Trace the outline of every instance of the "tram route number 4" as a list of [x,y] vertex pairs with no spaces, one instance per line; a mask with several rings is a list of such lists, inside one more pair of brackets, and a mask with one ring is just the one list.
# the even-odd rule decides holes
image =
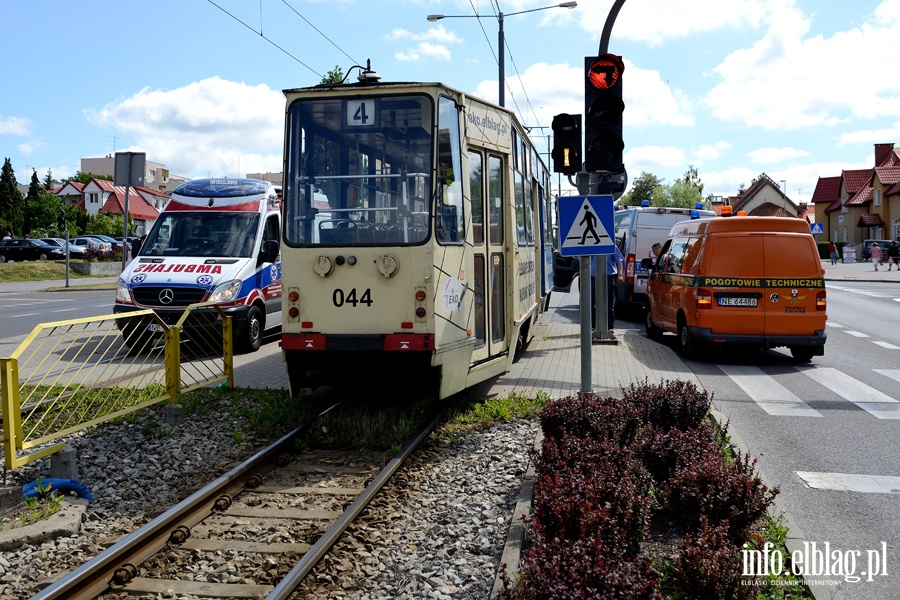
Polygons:
[[365,289],[359,296],[356,288],[351,288],[348,292],[338,288],[333,291],[332,297],[333,305],[339,308],[349,304],[355,307],[359,304],[363,304],[370,308],[372,304],[371,293],[369,288]]

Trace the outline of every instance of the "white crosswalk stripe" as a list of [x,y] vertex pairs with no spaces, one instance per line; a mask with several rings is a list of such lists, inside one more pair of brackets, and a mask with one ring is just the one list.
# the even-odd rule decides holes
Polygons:
[[879,419],[900,419],[900,402],[870,386],[833,368],[816,368],[800,371],[823,386],[868,412]]
[[719,365],[720,369],[727,375],[758,405],[767,413],[774,416],[794,416],[819,417],[824,416],[808,405],[769,375],[765,373],[758,367],[739,365]]
[[797,475],[802,478],[807,485],[813,488],[868,493],[900,493],[900,477],[892,476],[882,476],[855,474],[816,472],[796,471]]

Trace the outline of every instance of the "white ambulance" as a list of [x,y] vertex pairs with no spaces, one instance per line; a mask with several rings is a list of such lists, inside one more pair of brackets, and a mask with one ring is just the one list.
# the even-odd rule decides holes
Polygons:
[[[118,280],[114,313],[119,314],[151,308],[170,326],[176,323],[188,305],[203,302],[216,302],[232,319],[234,344],[238,351],[252,352],[259,348],[267,330],[280,328],[282,287],[280,253],[281,213],[280,185],[256,179],[224,178],[194,180],[178,186],[144,240],[140,249]],[[126,345],[133,349],[144,348],[150,337],[160,335],[162,327],[154,323],[132,319],[121,319],[119,323]],[[193,321],[207,327],[216,320],[207,318]],[[184,336],[190,340],[190,322],[184,326]]]

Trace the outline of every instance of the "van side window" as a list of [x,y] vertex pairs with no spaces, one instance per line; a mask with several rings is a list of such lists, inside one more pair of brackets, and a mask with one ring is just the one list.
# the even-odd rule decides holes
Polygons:
[[667,258],[666,271],[672,273],[680,273],[684,259],[687,244],[689,240],[688,238],[674,238],[671,242]]
[[692,271],[694,265],[698,260],[702,246],[699,238],[694,237],[687,240],[684,247],[685,249],[684,256],[681,265],[680,273],[687,273]]
[[[266,241],[271,240],[280,241],[280,230],[278,216],[276,215],[272,215],[267,218],[263,232],[263,235],[261,248],[264,246]],[[253,240],[251,239],[251,245]]]

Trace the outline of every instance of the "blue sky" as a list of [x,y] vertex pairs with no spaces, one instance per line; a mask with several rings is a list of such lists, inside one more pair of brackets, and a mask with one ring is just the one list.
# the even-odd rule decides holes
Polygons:
[[[438,81],[491,101],[498,100],[497,2],[481,0],[165,0],[138,2],[115,0],[5,0],[0,50],[6,65],[0,103],[0,152],[11,160],[19,183],[27,183],[34,168],[42,180],[50,168],[56,178],[75,174],[83,157],[98,157],[118,151],[140,151],[178,175],[197,177],[280,171],[284,112],[283,89],[313,85],[337,65],[346,73],[369,58],[383,80]],[[731,195],[763,173],[785,184],[792,201],[809,201],[819,176],[839,175],[841,169],[873,167],[874,143],[900,143],[900,43],[900,0],[626,0],[613,28],[608,50],[624,57],[625,165],[632,181],[644,170],[670,183],[695,166],[708,194]],[[506,103],[532,131],[544,156],[553,114],[583,112],[583,57],[597,55],[602,29],[614,1],[580,0],[576,9],[553,8],[516,16],[512,13],[556,4],[529,0],[500,0],[506,40]],[[481,15],[485,18],[449,18],[433,23],[426,20],[428,14]]]

